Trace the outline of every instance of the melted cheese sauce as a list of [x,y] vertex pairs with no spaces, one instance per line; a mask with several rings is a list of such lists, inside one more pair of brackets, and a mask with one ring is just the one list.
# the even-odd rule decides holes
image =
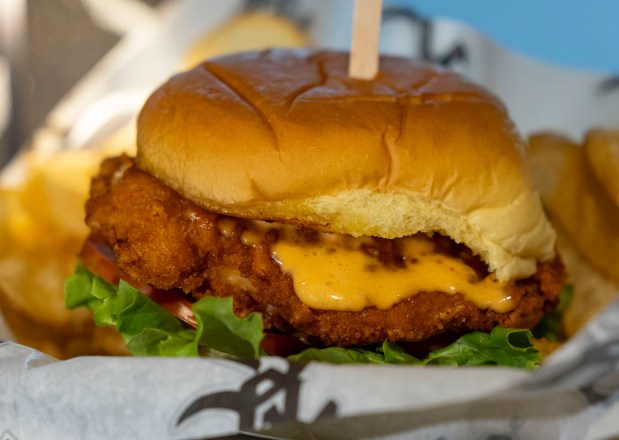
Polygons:
[[[396,239],[398,249],[403,259],[401,267],[384,264],[363,250],[365,244],[371,246],[374,242],[371,237],[353,237],[339,234],[313,233],[309,236],[294,227],[262,222],[248,222],[240,238],[245,245],[255,246],[261,243],[267,230],[277,229],[278,240],[271,245],[272,255],[284,272],[292,276],[295,291],[300,300],[309,307],[320,310],[349,311],[360,311],[369,307],[387,309],[399,302],[420,292],[442,292],[454,294],[459,293],[482,309],[491,309],[500,313],[505,313],[513,309],[514,305],[507,289],[507,284],[496,280],[491,276],[481,279],[471,267],[459,259],[436,251],[434,241],[421,233],[414,236]],[[230,223],[220,227],[225,236],[232,229]]]

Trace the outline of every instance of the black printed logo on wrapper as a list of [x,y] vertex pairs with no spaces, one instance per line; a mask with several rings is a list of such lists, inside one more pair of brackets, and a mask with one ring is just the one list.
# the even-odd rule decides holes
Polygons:
[[[229,410],[239,414],[238,430],[259,429],[265,429],[276,423],[283,422],[299,421],[298,409],[299,405],[300,389],[303,383],[301,374],[306,365],[292,362],[287,364],[289,369],[283,373],[271,367],[259,373],[260,361],[248,361],[242,363],[252,368],[255,374],[243,383],[238,391],[221,391],[202,395],[191,402],[182,413],[176,422],[176,426],[179,427],[195,417],[211,410]],[[306,422],[314,422],[320,419],[335,417],[337,413],[337,405],[334,401],[330,400],[323,405],[322,409],[314,419]],[[284,394],[283,404],[277,401],[276,396]]]
[[465,63],[468,62],[468,50],[463,42],[454,42],[450,48],[442,53],[438,53],[433,50],[433,26],[432,21],[424,17],[411,8],[407,7],[399,7],[388,7],[383,10],[382,18],[383,24],[395,19],[404,19],[410,22],[412,25],[420,28],[419,52],[423,60],[449,67],[459,62]]

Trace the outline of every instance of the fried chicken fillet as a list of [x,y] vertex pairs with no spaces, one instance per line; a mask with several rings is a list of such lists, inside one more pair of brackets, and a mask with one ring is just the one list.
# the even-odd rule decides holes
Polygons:
[[[271,255],[271,245],[279,239],[275,230],[258,243],[245,244],[242,235],[247,229],[243,221],[211,212],[189,201],[156,179],[134,166],[134,161],[126,156],[104,161],[99,175],[94,179],[87,207],[87,223],[92,232],[91,240],[111,247],[122,272],[141,285],[148,285],[163,290],[179,290],[196,300],[206,295],[233,296],[235,313],[243,317],[256,310],[263,315],[266,330],[296,331],[320,340],[324,345],[359,346],[379,343],[387,339],[394,341],[419,341],[445,333],[461,333],[476,329],[489,331],[497,325],[516,328],[532,328],[545,312],[553,308],[564,279],[563,267],[559,262],[540,263],[534,275],[513,285],[509,290],[515,304],[513,310],[503,314],[481,309],[461,295],[442,292],[422,292],[385,310],[371,307],[359,312],[316,310],[304,305],[295,294],[291,276],[283,272]],[[465,247],[437,234],[432,239],[440,252],[460,258],[474,269],[480,280],[487,275],[487,267]],[[380,265],[390,266],[394,270],[405,270],[397,261],[397,240],[375,239],[370,252]],[[234,229],[226,231],[217,226],[220,222],[234,221]],[[309,241],[313,240],[311,230],[304,229]]]

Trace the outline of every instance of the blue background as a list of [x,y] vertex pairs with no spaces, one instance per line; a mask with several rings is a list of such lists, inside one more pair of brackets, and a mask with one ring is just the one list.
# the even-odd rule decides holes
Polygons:
[[503,46],[519,53],[561,65],[602,72],[619,73],[619,0],[511,0],[384,0],[384,5],[410,5],[427,18],[438,17],[449,17],[470,24]]

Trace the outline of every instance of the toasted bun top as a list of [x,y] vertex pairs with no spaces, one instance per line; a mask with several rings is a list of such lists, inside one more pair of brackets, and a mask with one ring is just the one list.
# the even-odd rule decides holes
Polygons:
[[170,79],[148,99],[138,119],[138,165],[195,202],[211,210],[235,216],[299,224],[341,233],[392,238],[436,230],[466,245],[481,256],[500,279],[524,278],[535,272],[537,261],[553,259],[555,235],[544,215],[538,195],[531,189],[523,159],[523,144],[501,103],[486,91],[456,75],[419,62],[393,57],[381,57],[379,75],[372,81],[353,80],[347,76],[347,54],[327,51],[278,50],[216,58]]

